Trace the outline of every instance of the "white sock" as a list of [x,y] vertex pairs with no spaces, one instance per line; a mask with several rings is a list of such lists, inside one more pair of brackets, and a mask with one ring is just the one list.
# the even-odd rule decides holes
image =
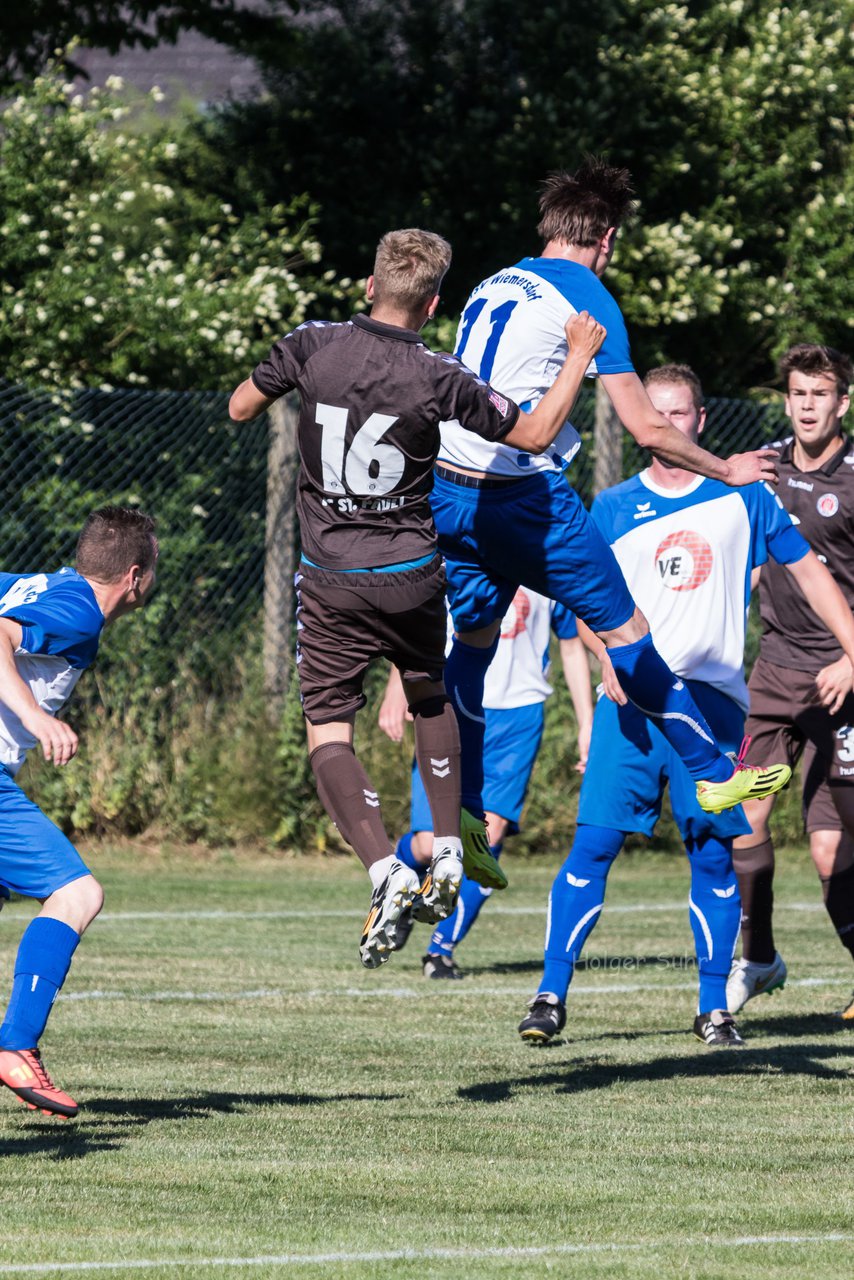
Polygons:
[[461,838],[445,836],[434,836],[433,841],[432,855],[434,859],[441,853],[449,850],[455,854],[460,861],[463,855]]
[[371,880],[372,886],[375,890],[380,888],[390,872],[392,866],[396,860],[394,854],[390,854],[374,863],[367,869]]

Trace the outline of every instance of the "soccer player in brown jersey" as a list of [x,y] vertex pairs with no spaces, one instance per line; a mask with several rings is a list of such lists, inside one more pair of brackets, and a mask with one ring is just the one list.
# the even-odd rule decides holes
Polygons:
[[[783,571],[771,562],[763,568],[759,587],[762,634],[759,656],[750,679],[751,708],[746,731],[753,736],[748,761],[757,765],[786,753],[792,765],[803,754],[803,813],[811,854],[822,884],[826,908],[841,941],[854,957],[854,700],[851,661]],[[790,348],[779,363],[793,435],[781,446],[779,497],[820,559],[826,564],[850,606],[854,606],[854,440],[842,432],[848,406],[853,362],[846,356],[826,346],[803,343]],[[734,860],[742,901],[742,958],[734,964],[727,988],[728,1009],[734,1013],[753,997],[783,986],[787,967],[775,947],[772,926],[774,851],[769,825],[775,797],[744,802],[752,833],[735,840]],[[841,1015],[854,1022],[854,996]]]
[[[369,969],[384,963],[395,948],[398,920],[408,910],[427,921],[445,918],[454,907],[462,874],[458,727],[443,684],[446,625],[445,578],[429,501],[441,421],[452,417],[479,436],[540,453],[551,445],[570,411],[589,362],[602,343],[606,329],[584,313],[566,323],[569,354],[550,393],[528,414],[492,389],[454,357],[433,353],[417,335],[439,306],[439,288],[450,263],[450,245],[434,233],[413,229],[390,232],[381,240],[367,290],[372,312],[343,323],[307,323],[282,338],[230,398],[233,419],[250,420],[294,387],[300,395],[298,511],[303,555],[297,577],[298,668],[311,764],[323,806],[368,870],[374,892],[360,942],[361,961]],[[395,858],[376,792],[353,750],[354,715],[364,704],[363,683],[368,664],[386,656],[400,671],[415,726],[416,755],[428,795],[435,834],[430,874],[422,887],[416,873]]]

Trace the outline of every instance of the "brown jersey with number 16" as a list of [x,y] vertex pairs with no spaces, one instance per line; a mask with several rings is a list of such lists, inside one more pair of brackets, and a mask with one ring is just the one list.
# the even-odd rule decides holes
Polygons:
[[436,536],[429,502],[433,468],[440,442],[439,423],[452,418],[489,441],[502,441],[518,420],[518,406],[492,389],[454,357],[432,352],[414,331],[359,315],[345,323],[306,323],[277,342],[250,377],[261,394],[274,399],[296,387],[301,399],[298,439],[300,462],[297,501],[303,552],[310,562],[336,571],[379,567],[416,560],[436,550]]

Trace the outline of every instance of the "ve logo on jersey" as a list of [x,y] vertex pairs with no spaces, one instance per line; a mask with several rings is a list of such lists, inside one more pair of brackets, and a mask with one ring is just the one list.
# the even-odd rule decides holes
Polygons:
[[523,589],[518,588],[510,607],[501,622],[500,638],[511,640],[520,634],[526,631],[526,620],[530,612],[530,601]]
[[377,443],[398,419],[394,416],[373,413],[356,433],[347,451],[345,442],[348,420],[348,410],[343,407],[317,403],[316,420],[322,429],[321,454],[323,490],[329,493],[344,494],[348,488],[350,493],[360,496],[380,496],[390,492],[402,477],[405,469],[405,456],[394,445]]
[[694,590],[704,583],[710,575],[713,563],[712,549],[706,540],[694,531],[679,531],[668,536],[658,547],[655,554],[655,563],[662,585],[674,591]]
[[833,517],[837,512],[839,508],[839,500],[836,494],[832,493],[824,493],[817,501],[816,505],[818,513],[825,518]]

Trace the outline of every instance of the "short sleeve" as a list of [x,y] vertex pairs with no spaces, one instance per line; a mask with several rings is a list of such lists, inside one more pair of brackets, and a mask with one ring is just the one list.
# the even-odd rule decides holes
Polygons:
[[503,440],[517,422],[520,410],[517,404],[487,384],[454,356],[440,355],[438,359],[438,380],[437,395],[441,418],[446,421],[455,420],[463,427],[488,440],[498,442]]
[[20,649],[30,654],[67,657],[73,666],[86,666],[95,656],[104,620],[95,600],[88,601],[80,591],[68,588],[59,587],[38,592],[21,593],[20,599],[10,602],[3,610],[1,615],[18,621],[22,629]]
[[784,565],[796,563],[806,555],[810,549],[809,544],[798,531],[780,499],[770,486],[762,482],[750,486],[742,491],[750,512],[754,537],[752,563],[754,567],[765,563],[770,556],[776,563]]
[[576,615],[564,605],[556,603],[553,610],[551,622],[552,629],[559,640],[575,639],[578,635]]
[[251,374],[251,380],[261,393],[271,399],[276,399],[290,391],[296,386],[299,375],[304,363],[303,344],[300,340],[301,330],[295,330],[278,341],[273,345],[267,358],[258,364]]

